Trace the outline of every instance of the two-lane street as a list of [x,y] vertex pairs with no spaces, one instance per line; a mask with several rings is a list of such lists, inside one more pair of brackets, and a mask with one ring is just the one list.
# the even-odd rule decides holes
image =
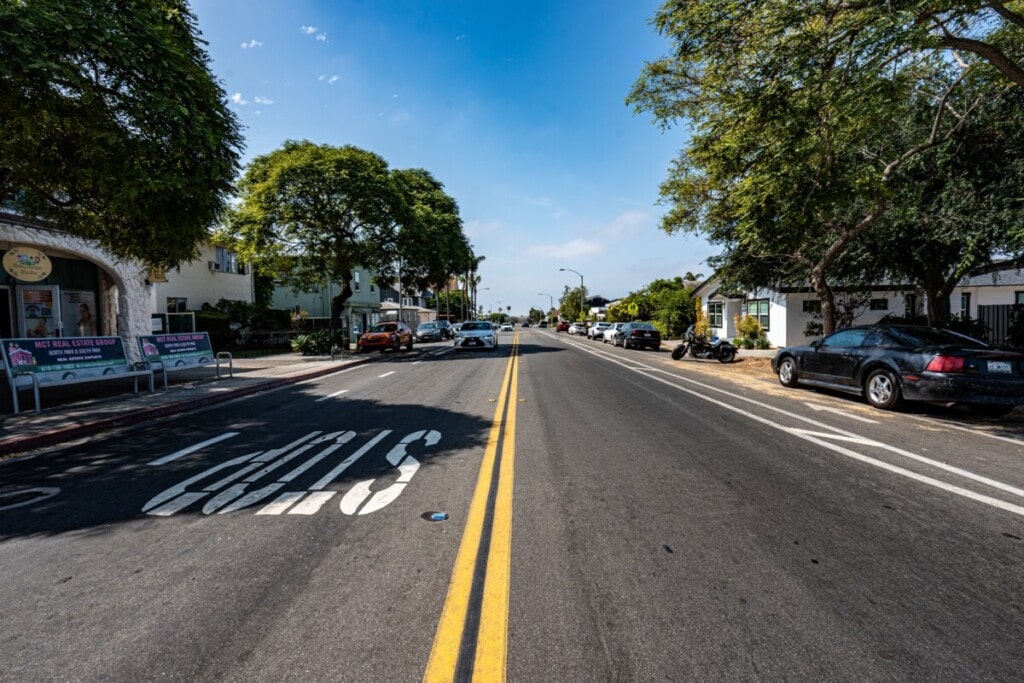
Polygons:
[[1022,667],[1024,561],[1024,435],[989,433],[968,422],[866,410],[854,399],[733,381],[655,352],[622,349],[544,329],[500,334],[498,351],[456,352],[448,343],[426,344],[307,382],[0,464],[2,488],[30,493],[0,501],[1,679],[6,680],[369,680],[500,679],[539,681],[746,679],[1015,679]]

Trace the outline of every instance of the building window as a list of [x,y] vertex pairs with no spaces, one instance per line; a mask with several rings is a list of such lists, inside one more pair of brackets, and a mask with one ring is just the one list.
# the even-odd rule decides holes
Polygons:
[[376,288],[372,281],[371,280],[370,287],[370,294],[375,294],[376,292]]
[[708,302],[708,319],[710,327],[716,329],[721,329],[723,326],[723,302]]
[[181,297],[167,297],[167,306],[166,311],[169,313],[182,313],[187,312],[187,298]]
[[969,317],[970,313],[970,305],[971,293],[962,293],[960,297],[960,313],[961,317]]
[[869,309],[873,311],[883,311],[888,310],[889,306],[888,307],[889,300],[885,298],[878,298],[876,299],[870,299],[869,304]]
[[917,315],[918,306],[917,301],[917,296],[914,294],[908,294],[905,299],[905,308],[907,317],[913,317]]
[[407,297],[403,297],[402,300],[402,306],[406,307],[410,307],[413,306],[413,302],[412,298]]
[[215,261],[211,263],[213,264],[210,269],[228,273],[237,273],[241,272],[237,260],[236,254],[229,249],[222,247],[216,247],[215,252]]
[[769,299],[756,299],[747,301],[747,314],[757,319],[762,329],[767,331],[769,328],[769,313],[770,303]]
[[353,274],[352,284],[352,288],[355,293],[360,291],[360,271],[354,271]]
[[811,299],[802,301],[802,309],[804,314],[816,315],[821,313],[821,301],[816,299]]

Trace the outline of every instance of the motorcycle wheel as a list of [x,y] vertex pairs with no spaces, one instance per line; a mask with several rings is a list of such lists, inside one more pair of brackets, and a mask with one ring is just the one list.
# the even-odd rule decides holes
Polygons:
[[681,345],[683,346],[678,346],[671,351],[671,356],[673,360],[679,360],[685,356],[686,350],[686,345]]
[[737,352],[733,349],[728,349],[719,351],[717,358],[721,363],[731,363],[735,358]]

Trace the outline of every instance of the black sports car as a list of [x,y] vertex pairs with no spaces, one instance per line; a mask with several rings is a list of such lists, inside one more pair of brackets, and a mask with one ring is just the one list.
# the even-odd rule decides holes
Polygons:
[[904,400],[966,405],[973,412],[993,416],[1003,415],[1024,402],[1024,351],[996,348],[984,342],[949,330],[930,327],[881,323],[844,329],[808,346],[781,348],[772,361],[772,369],[777,373],[780,383],[788,387],[804,384],[862,394],[869,404],[877,408],[889,410],[898,408]]

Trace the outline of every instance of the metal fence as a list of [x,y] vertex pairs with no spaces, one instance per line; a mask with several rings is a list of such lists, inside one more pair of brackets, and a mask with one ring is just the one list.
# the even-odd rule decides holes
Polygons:
[[1006,344],[1010,328],[1017,313],[1017,306],[1010,304],[1003,305],[978,305],[978,319],[988,328],[988,342],[1000,345]]

